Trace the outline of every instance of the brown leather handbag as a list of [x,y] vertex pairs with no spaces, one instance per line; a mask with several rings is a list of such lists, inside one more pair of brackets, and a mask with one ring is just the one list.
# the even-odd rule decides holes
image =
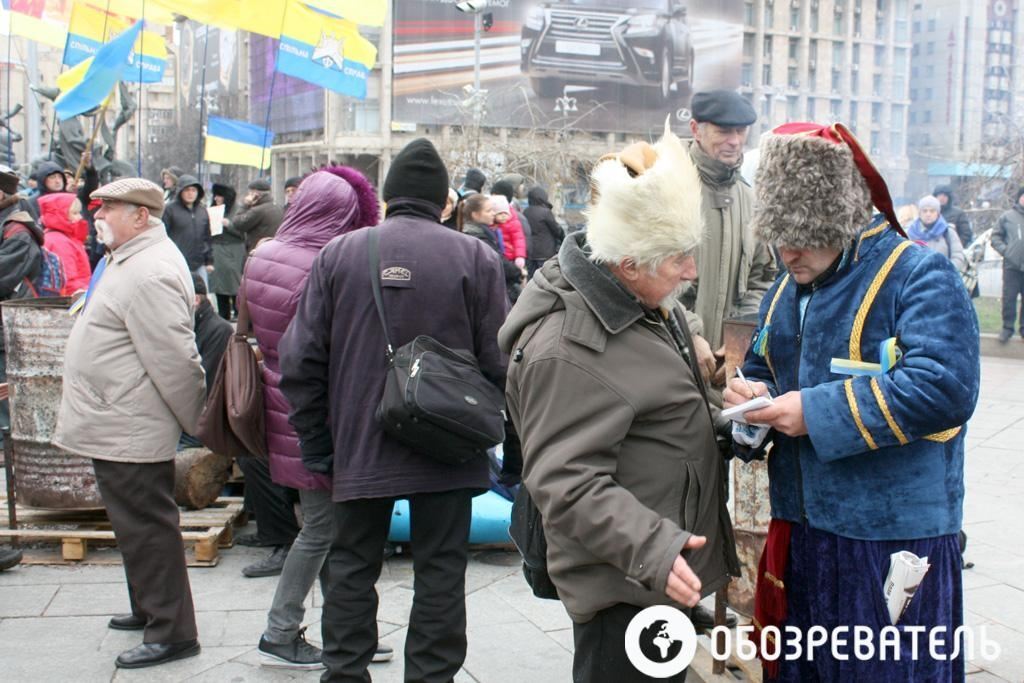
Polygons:
[[204,445],[215,452],[233,457],[252,455],[265,459],[268,455],[266,440],[263,387],[260,364],[255,350],[247,340],[252,331],[245,295],[245,281],[243,277],[237,293],[238,315],[236,331],[229,340],[219,365],[216,378],[208,396],[196,435]]

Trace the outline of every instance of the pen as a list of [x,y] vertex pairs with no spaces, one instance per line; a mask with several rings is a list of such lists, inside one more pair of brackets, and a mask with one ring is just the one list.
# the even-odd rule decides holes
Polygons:
[[756,398],[756,395],[750,383],[747,379],[743,374],[741,368],[737,367],[736,371],[739,378],[746,384],[752,398]]

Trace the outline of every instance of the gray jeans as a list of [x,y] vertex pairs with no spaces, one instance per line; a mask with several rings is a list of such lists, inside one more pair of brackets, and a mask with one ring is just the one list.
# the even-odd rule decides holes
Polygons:
[[302,510],[303,524],[289,552],[279,579],[271,608],[268,615],[268,627],[263,636],[269,641],[276,644],[287,644],[296,638],[304,615],[304,601],[317,577],[321,572],[334,536],[334,512],[330,491],[316,490],[299,490],[300,503]]

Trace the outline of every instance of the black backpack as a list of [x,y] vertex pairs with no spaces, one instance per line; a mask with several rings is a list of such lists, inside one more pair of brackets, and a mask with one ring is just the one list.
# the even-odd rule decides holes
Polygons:
[[542,516],[528,492],[525,485],[520,485],[512,507],[509,534],[523,561],[523,571],[525,579],[535,596],[540,598],[559,600],[559,595],[547,571],[547,544],[542,525]]
[[369,228],[370,273],[375,302],[386,341],[389,367],[383,395],[375,414],[385,433],[415,450],[446,464],[458,465],[477,457],[486,457],[487,449],[504,441],[505,404],[502,390],[483,376],[474,357],[469,353],[452,350],[429,336],[421,335],[394,351],[389,338],[381,291],[378,228]]

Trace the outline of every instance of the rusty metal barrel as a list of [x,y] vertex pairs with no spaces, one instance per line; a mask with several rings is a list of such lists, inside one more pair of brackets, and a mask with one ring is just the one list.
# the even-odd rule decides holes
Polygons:
[[[762,460],[746,464],[734,459],[732,470],[732,489],[733,521],[737,552],[742,568],[741,575],[730,584],[728,599],[729,605],[738,612],[749,617],[753,617],[757,566],[766,540],[770,514],[767,465]],[[735,376],[735,367],[742,366],[754,331],[757,326],[757,315],[725,320],[724,329],[724,339],[727,377]]]
[[52,444],[62,393],[62,380],[66,343],[75,319],[66,312],[71,302],[69,298],[40,298],[4,302],[1,306],[6,357],[6,367],[10,392],[11,434],[16,472],[18,502],[25,506],[54,509],[93,509],[103,507],[96,483],[91,459],[73,455]]

